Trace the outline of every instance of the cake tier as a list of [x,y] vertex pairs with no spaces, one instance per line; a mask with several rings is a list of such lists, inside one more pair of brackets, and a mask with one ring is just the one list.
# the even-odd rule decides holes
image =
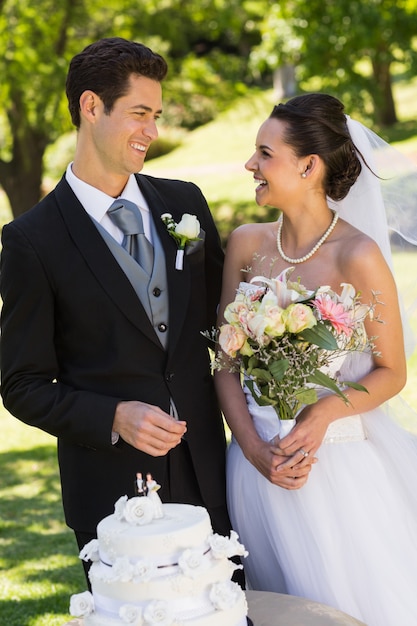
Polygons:
[[[96,611],[84,617],[84,626],[124,626],[128,623],[145,625],[152,624],[162,624],[172,626],[247,626],[247,602],[244,592],[239,588],[236,601],[231,607],[220,609],[214,609],[212,606],[211,612],[196,616],[188,616],[174,615],[168,602],[165,606],[155,606],[155,618],[153,621],[147,620],[124,620],[119,616],[112,613],[105,613],[101,611]],[[130,607],[134,606],[134,603],[130,602]]]
[[113,514],[103,519],[97,526],[100,560],[109,565],[113,564],[117,558],[127,556],[131,561],[151,559],[156,566],[164,567],[178,562],[179,555],[187,548],[207,546],[207,539],[212,533],[210,518],[205,508],[191,505],[173,504],[163,504],[163,518],[153,519],[151,524],[138,525],[129,523]]

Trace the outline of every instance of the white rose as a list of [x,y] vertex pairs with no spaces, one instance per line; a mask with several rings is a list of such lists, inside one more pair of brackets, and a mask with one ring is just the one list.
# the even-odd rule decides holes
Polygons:
[[114,581],[127,582],[131,581],[133,576],[134,571],[134,567],[129,561],[128,557],[121,557],[117,558],[112,567],[112,574],[111,579]]
[[84,617],[90,614],[94,611],[94,602],[92,594],[88,591],[77,594],[72,595],[70,599],[70,606],[69,611],[72,616],[79,617]]
[[226,610],[231,608],[235,605],[243,591],[239,585],[229,580],[224,582],[212,584],[209,596],[214,607],[218,610]]
[[145,609],[143,613],[143,617],[145,624],[163,626],[169,626],[174,623],[174,619],[169,610],[166,602],[162,601],[153,601],[148,604]]
[[150,561],[144,559],[137,562],[134,566],[134,582],[147,582],[156,576],[157,572],[157,568],[155,564]]
[[209,539],[209,544],[214,558],[218,559],[227,557],[227,559],[236,555],[243,556],[247,556],[248,554],[243,545],[238,540],[238,535],[235,531],[231,531],[230,538],[216,534],[213,534]]
[[119,612],[119,616],[123,623],[129,624],[133,624],[135,626],[140,626],[143,624],[142,617],[142,611],[140,608],[130,604],[127,604],[120,607]]
[[79,554],[79,558],[84,561],[89,561],[95,562],[99,560],[99,544],[97,539],[93,539],[85,545],[82,549]]
[[181,555],[178,560],[179,567],[185,576],[192,578],[196,578],[202,570],[208,569],[209,565],[207,556],[200,550],[186,549]]
[[248,556],[248,551],[246,550],[244,545],[238,541],[239,537],[239,536],[236,531],[232,530],[231,529],[230,536],[230,541],[232,552],[231,556],[237,555],[240,556],[244,556],[244,557]]
[[230,556],[230,538],[217,534],[213,534],[208,540],[212,552],[212,556],[216,559],[226,558]]
[[182,237],[189,239],[193,239],[197,238],[200,232],[200,225],[199,221],[195,216],[185,213],[182,217],[181,221],[177,224],[175,228],[175,232]]
[[128,523],[138,525],[144,525],[150,523],[154,516],[154,509],[152,501],[146,497],[132,497],[126,504],[124,511],[124,517]]
[[127,495],[123,495],[125,496],[122,496],[116,501],[114,509],[115,509],[114,514],[116,519],[119,520],[123,519],[125,505],[128,499]]

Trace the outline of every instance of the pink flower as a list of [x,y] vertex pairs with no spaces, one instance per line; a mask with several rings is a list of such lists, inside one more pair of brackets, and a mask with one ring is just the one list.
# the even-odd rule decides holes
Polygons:
[[330,322],[337,333],[344,333],[347,337],[351,336],[353,331],[352,326],[352,321],[350,313],[344,307],[340,302],[335,302],[328,294],[320,294],[313,300],[313,304],[317,310],[321,318]]

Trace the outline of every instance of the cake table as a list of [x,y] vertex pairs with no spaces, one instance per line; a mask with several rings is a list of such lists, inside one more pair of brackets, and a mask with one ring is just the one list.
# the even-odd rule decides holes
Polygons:
[[[246,591],[249,609],[248,613],[255,626],[365,626],[363,623],[329,606],[294,596],[269,592]],[[83,626],[83,620],[74,619],[63,626]]]

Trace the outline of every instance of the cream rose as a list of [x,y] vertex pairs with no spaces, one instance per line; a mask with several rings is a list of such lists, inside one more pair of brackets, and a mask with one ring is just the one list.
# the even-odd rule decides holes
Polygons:
[[245,342],[247,338],[243,330],[230,324],[225,324],[220,327],[219,337],[218,341],[223,351],[230,357],[235,358],[238,350],[242,347]]
[[311,328],[317,324],[317,320],[314,316],[312,309],[306,305],[299,303],[291,304],[291,305],[284,310],[282,315],[288,332],[297,334],[308,328]]

